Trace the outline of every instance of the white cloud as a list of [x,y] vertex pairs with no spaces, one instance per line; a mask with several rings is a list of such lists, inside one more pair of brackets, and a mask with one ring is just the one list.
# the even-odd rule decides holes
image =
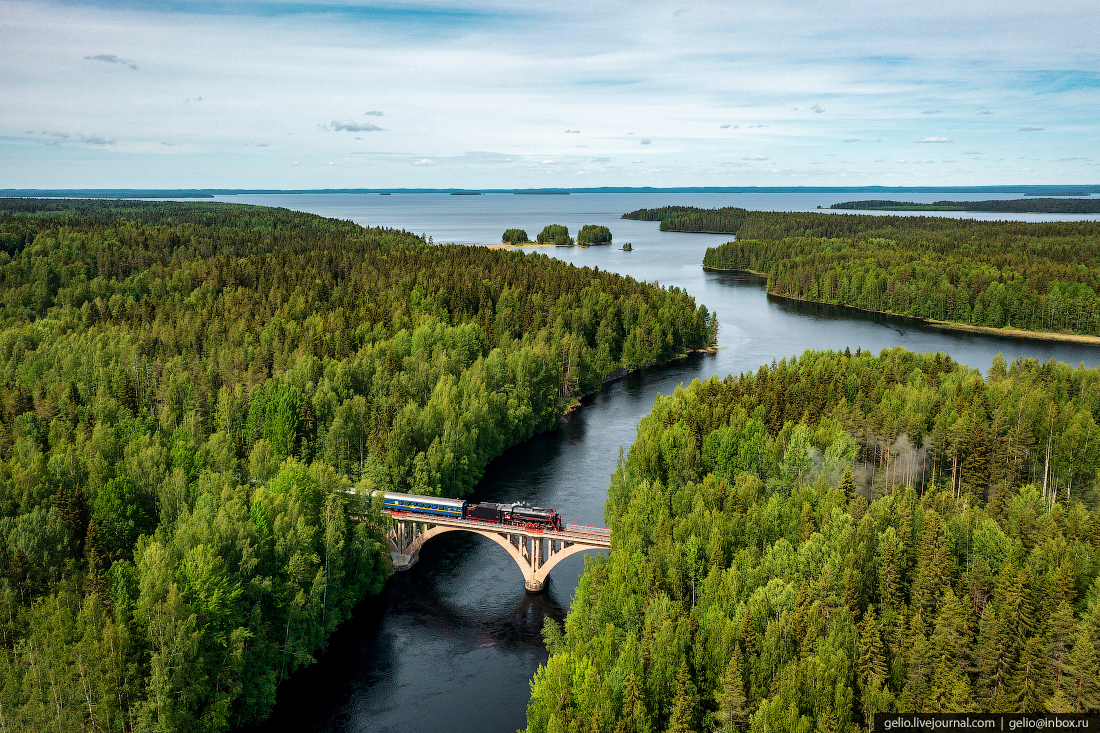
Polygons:
[[335,131],[361,132],[380,131],[384,129],[370,123],[362,123],[354,121],[337,121],[333,120],[330,124],[331,129]]
[[920,143],[949,143],[953,141],[949,138],[943,137],[928,137],[916,140],[915,142]]
[[103,54],[84,56],[85,60],[99,61],[114,64],[124,65],[133,70],[138,70],[138,66],[133,60],[121,58],[114,54],[101,53]]
[[434,162],[432,159],[423,158],[413,163],[413,165],[420,166],[432,165]]
[[[882,4],[864,13],[845,0],[835,13],[807,13],[802,0],[746,0],[733,11],[713,1],[696,3],[673,21],[667,4],[644,0],[630,6],[509,0],[374,4],[297,0],[292,3],[139,3],[0,0],[0,93],[4,128],[71,131],[71,138],[0,139],[1,186],[326,187],[328,160],[380,186],[482,186],[551,185],[575,171],[582,156],[622,156],[624,122],[648,132],[647,156],[663,171],[645,182],[657,185],[722,185],[729,169],[715,162],[747,154],[733,142],[751,136],[774,158],[790,162],[803,185],[826,185],[841,167],[854,185],[885,183],[892,166],[867,160],[827,166],[817,179],[808,164],[836,141],[884,140],[876,152],[887,161],[926,134],[981,141],[992,161],[961,160],[959,181],[990,184],[1059,179],[1057,158],[1078,154],[1100,159],[1090,134],[1096,69],[1100,68],[1100,13],[1082,13],[1080,2],[1038,5],[1021,2],[961,4],[954,0]],[[1012,133],[1040,108],[1048,146],[1032,177],[993,162],[1024,140]],[[126,155],[58,155],[43,144],[95,148],[76,132],[91,129],[107,134]],[[623,155],[623,168],[592,166],[588,173],[607,185],[624,185],[637,168]],[[547,131],[585,118],[587,150]],[[565,53],[553,44],[515,43],[537,29],[547,37],[566,38],[584,53]],[[713,119],[745,119],[746,136],[713,135]],[[513,155],[518,164],[462,157],[470,149]],[[532,175],[522,166],[556,156],[562,165]],[[423,156],[426,140],[438,165],[426,169],[409,165]],[[754,163],[743,170],[745,185],[766,185]],[[929,170],[906,181],[918,185],[942,182]],[[975,117],[994,110],[1003,121],[1000,130]],[[927,133],[934,110],[952,124]],[[365,137],[352,159],[344,134]],[[368,135],[378,127],[384,116],[397,119],[382,136]],[[280,140],[265,150],[249,146],[255,140]],[[737,124],[719,123],[720,132],[739,130]],[[853,128],[877,137],[855,140]],[[385,152],[366,149],[384,141]]]
[[116,144],[116,140],[103,137],[93,133],[91,134],[85,134],[81,135],[81,141],[88,144],[104,146],[107,145],[112,145]]

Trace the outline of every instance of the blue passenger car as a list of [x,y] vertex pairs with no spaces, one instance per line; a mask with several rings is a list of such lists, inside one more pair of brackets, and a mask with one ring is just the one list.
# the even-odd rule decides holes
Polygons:
[[467,503],[465,500],[453,499],[415,495],[393,492],[386,492],[384,496],[384,506],[386,510],[401,512],[414,512],[424,514],[431,514],[461,519],[464,515],[464,510]]

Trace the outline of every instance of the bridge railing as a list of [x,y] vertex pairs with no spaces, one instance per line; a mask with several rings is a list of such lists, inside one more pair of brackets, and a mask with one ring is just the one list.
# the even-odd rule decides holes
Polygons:
[[387,509],[383,511],[400,520],[413,521],[452,526],[460,526],[504,533],[584,543],[604,545],[610,545],[610,529],[583,525],[566,525],[563,530],[532,529],[524,526],[519,526],[480,520],[448,517],[432,514]]

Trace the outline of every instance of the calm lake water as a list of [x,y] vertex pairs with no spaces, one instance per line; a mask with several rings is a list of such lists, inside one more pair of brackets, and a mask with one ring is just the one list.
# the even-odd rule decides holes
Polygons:
[[[483,500],[523,500],[559,509],[569,523],[602,524],[608,482],[620,450],[627,451],[657,394],[670,394],[679,383],[746,371],[808,349],[881,349],[899,345],[918,352],[941,351],[985,373],[999,351],[1007,360],[1021,356],[1100,366],[1100,348],[937,331],[905,321],[768,298],[759,279],[736,274],[704,272],[700,265],[705,248],[730,240],[730,236],[659,232],[657,223],[620,220],[622,212],[666,205],[735,206],[761,210],[806,210],[867,196],[854,194],[628,194],[450,196],[442,194],[334,194],[234,196],[222,200],[284,207],[431,235],[435,242],[495,243],[506,228],[519,227],[533,237],[548,223],[566,224],[574,235],[583,223],[609,226],[616,243],[611,247],[537,249],[551,257],[683,288],[719,316],[721,351],[661,368],[652,368],[611,384],[559,427],[508,451],[491,464],[475,495]],[[330,640],[330,647],[317,664],[302,670],[280,687],[274,716],[259,730],[396,732],[475,731],[510,733],[524,726],[530,678],[547,657],[539,635],[545,617],[563,619],[583,565],[583,555],[569,558],[556,567],[544,594],[526,594],[520,569],[497,545],[475,535],[448,533],[429,542],[412,570],[394,575],[380,598],[369,599]],[[930,193],[897,195],[900,200],[925,201],[1016,197]],[[1026,215],[982,217],[1067,221],[1095,217]],[[635,251],[623,252],[617,248],[629,240]]]

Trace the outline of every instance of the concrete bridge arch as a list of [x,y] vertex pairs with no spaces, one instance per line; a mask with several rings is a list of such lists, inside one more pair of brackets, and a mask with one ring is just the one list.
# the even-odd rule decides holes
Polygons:
[[516,562],[524,576],[525,589],[531,593],[543,590],[550,573],[563,559],[587,550],[610,548],[610,535],[602,528],[568,528],[564,531],[541,531],[518,527],[491,524],[484,522],[409,514],[394,515],[392,527],[388,536],[394,569],[398,572],[409,569],[418,561],[421,548],[430,539],[446,532],[465,531],[486,537],[502,547]]

